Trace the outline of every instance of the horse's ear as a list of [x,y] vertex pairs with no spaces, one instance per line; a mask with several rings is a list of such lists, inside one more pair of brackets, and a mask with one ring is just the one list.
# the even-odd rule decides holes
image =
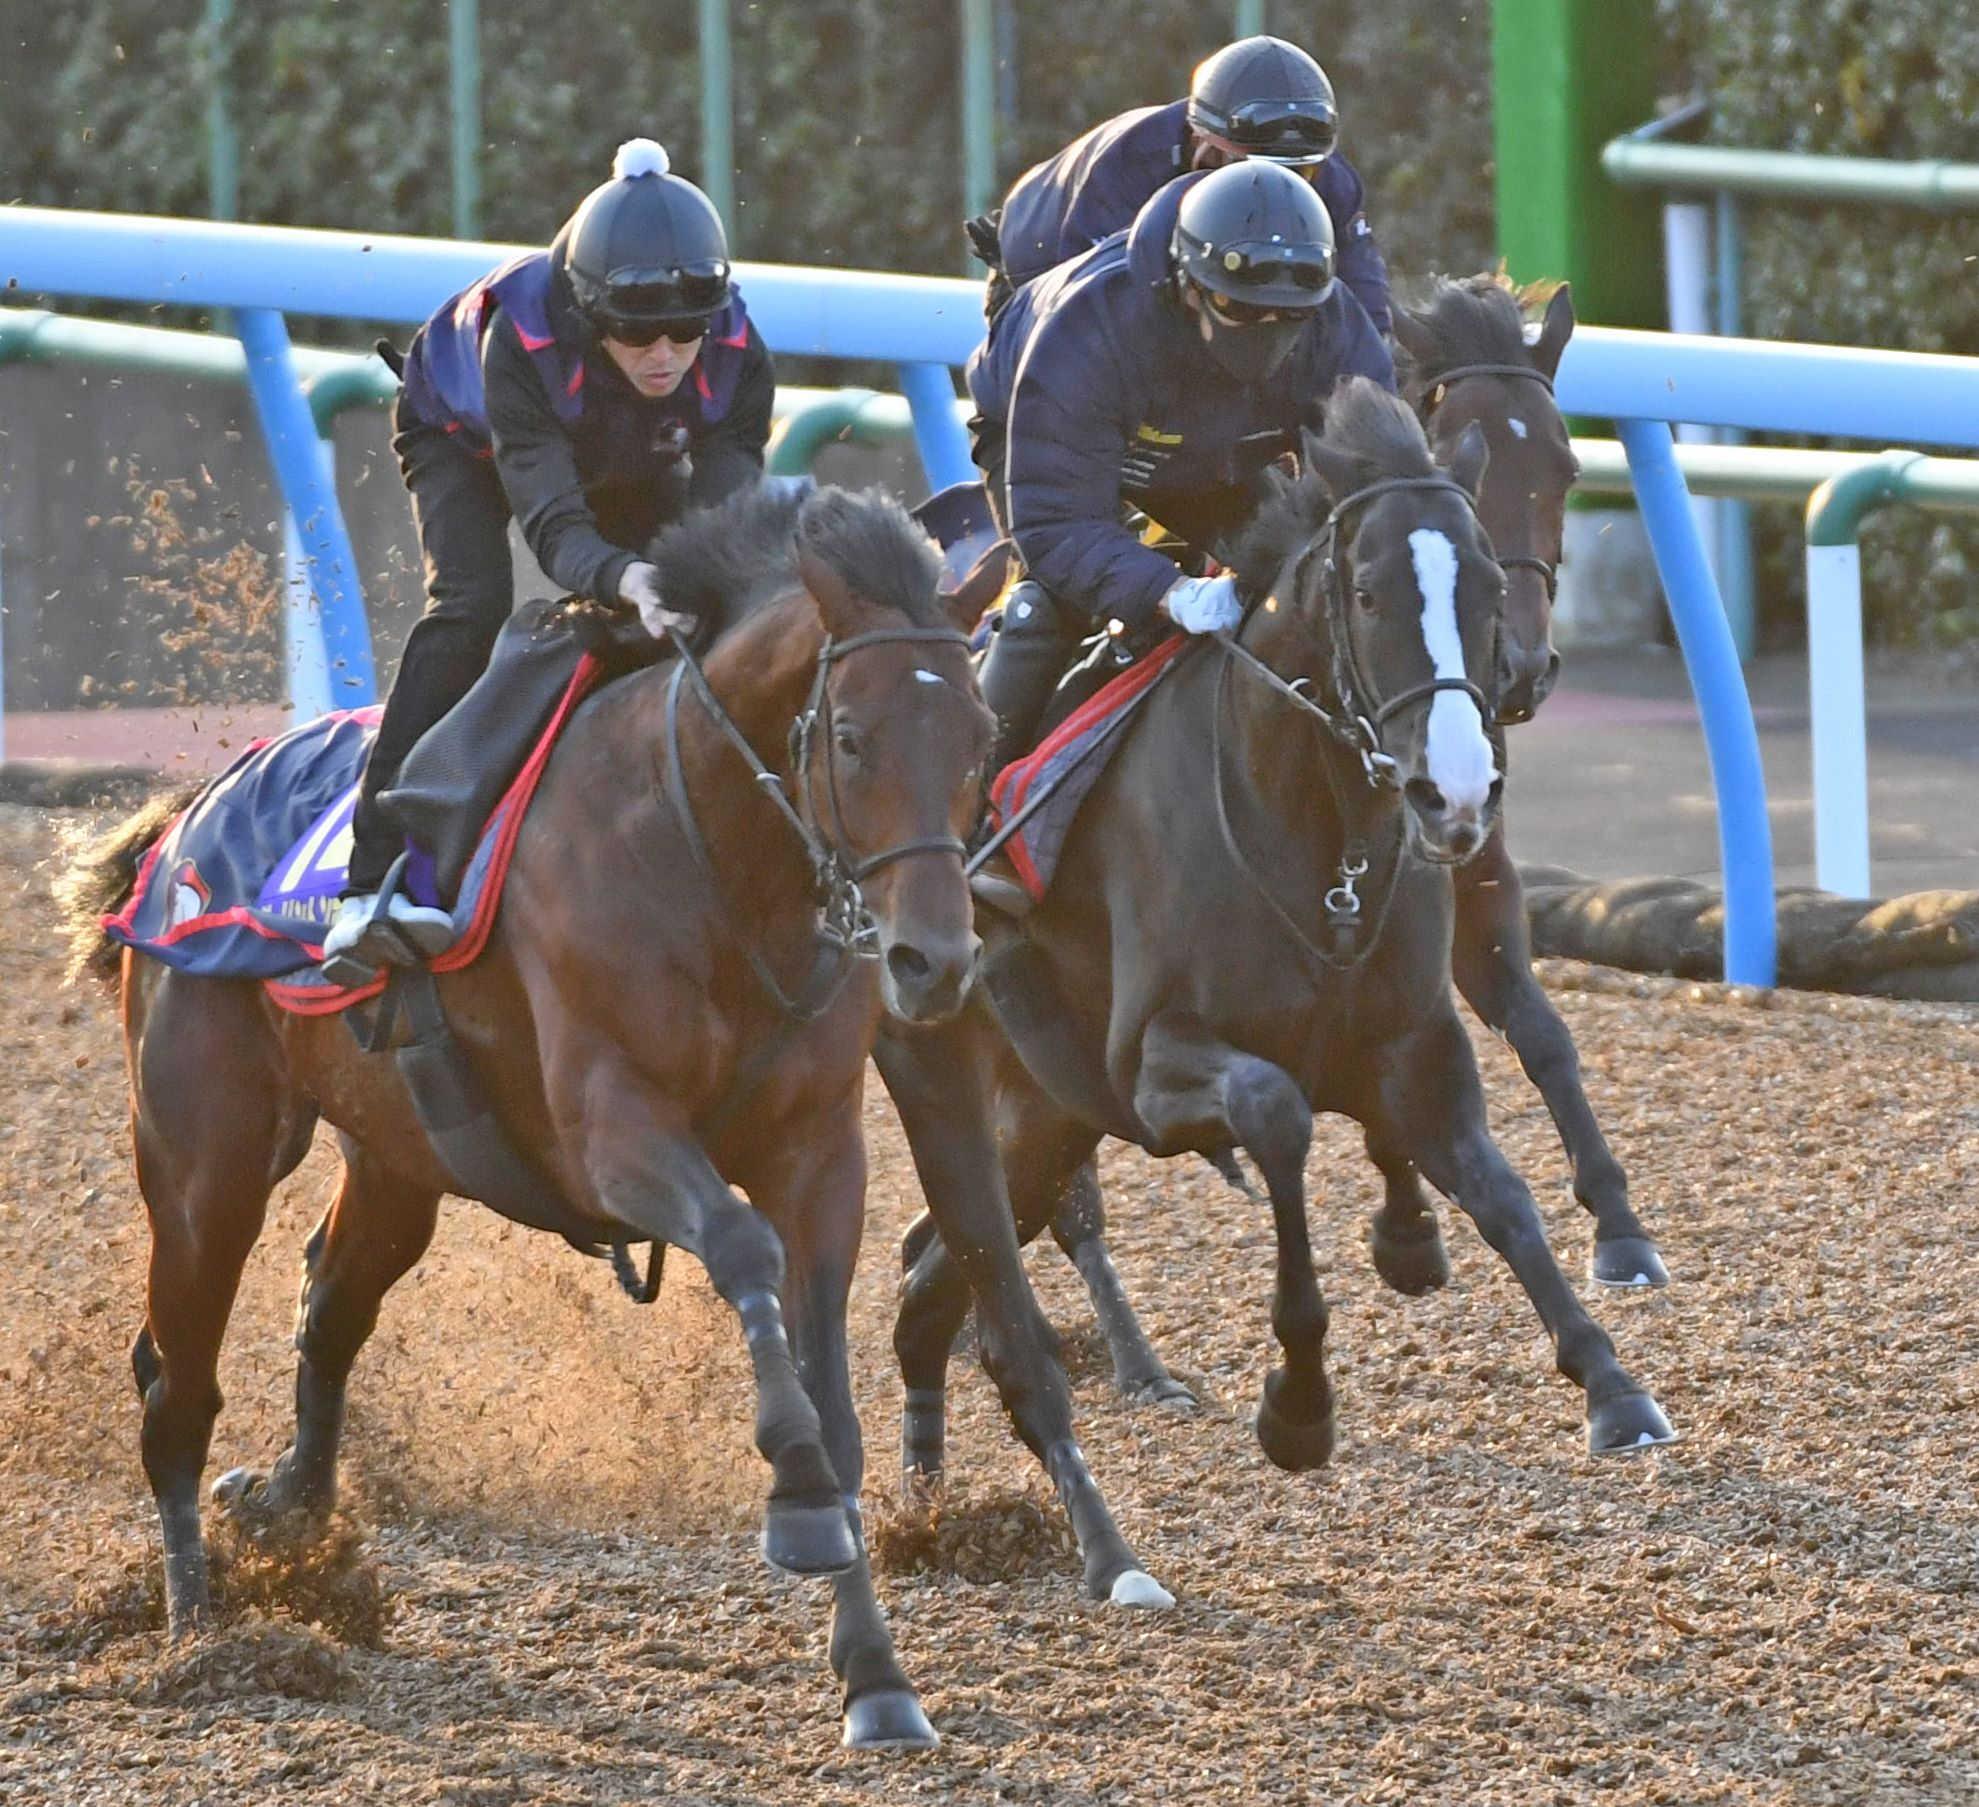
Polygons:
[[1539,337],[1532,348],[1532,358],[1537,368],[1550,379],[1556,376],[1560,360],[1575,328],[1575,316],[1571,295],[1570,284],[1563,282],[1552,296],[1545,311]]
[[1446,462],[1446,468],[1451,478],[1463,487],[1475,501],[1479,494],[1489,455],[1489,450],[1482,424],[1475,419],[1466,424]]
[[858,630],[854,622],[859,606],[845,578],[836,568],[808,547],[800,547],[797,566],[799,579],[814,601],[827,634],[835,638],[848,638]]
[[1424,316],[1398,305],[1392,311],[1392,326],[1395,340],[1418,366],[1428,368],[1432,362],[1438,344]]
[[1337,499],[1350,493],[1359,485],[1358,461],[1354,456],[1331,447],[1320,436],[1302,429],[1302,462],[1305,470],[1318,476],[1332,497]]

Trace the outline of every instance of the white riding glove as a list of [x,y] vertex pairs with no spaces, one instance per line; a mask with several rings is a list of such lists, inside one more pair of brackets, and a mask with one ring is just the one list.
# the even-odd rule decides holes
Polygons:
[[697,624],[693,616],[668,609],[664,606],[657,568],[649,562],[636,561],[627,566],[620,580],[618,593],[620,601],[636,609],[646,630],[656,639],[664,637],[669,631],[690,635]]
[[1182,578],[1163,598],[1161,607],[1175,625],[1188,634],[1206,634],[1230,631],[1241,623],[1243,612],[1233,576],[1226,574],[1212,578]]

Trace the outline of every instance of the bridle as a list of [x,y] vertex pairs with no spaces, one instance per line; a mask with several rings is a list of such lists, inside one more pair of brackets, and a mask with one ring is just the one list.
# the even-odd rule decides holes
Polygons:
[[[1443,401],[1449,388],[1465,379],[1487,376],[1524,379],[1540,384],[1551,397],[1554,393],[1554,380],[1544,372],[1530,365],[1502,363],[1474,363],[1456,366],[1442,372],[1426,392],[1422,413],[1426,423]],[[1557,599],[1558,575],[1555,564],[1532,554],[1517,554],[1498,556],[1494,554],[1501,569],[1529,569],[1540,575],[1550,607]]]
[[1317,965],[1338,969],[1359,964],[1376,943],[1399,877],[1400,855],[1390,864],[1387,882],[1369,930],[1357,884],[1372,869],[1369,848],[1350,799],[1342,792],[1331,761],[1321,761],[1340,818],[1344,839],[1334,882],[1322,897],[1331,947],[1320,947],[1256,872],[1238,842],[1226,795],[1222,733],[1224,687],[1232,666],[1243,664],[1325,729],[1329,736],[1358,755],[1369,787],[1392,792],[1400,788],[1397,761],[1382,749],[1382,729],[1402,708],[1447,690],[1469,696],[1488,732],[1497,708],[1469,679],[1436,677],[1383,699],[1368,681],[1353,646],[1338,535],[1351,512],[1384,495],[1401,491],[1445,491],[1457,494],[1474,514],[1474,499],[1460,483],[1441,475],[1386,478],[1348,493],[1334,504],[1324,525],[1291,566],[1291,584],[1296,596],[1302,573],[1315,555],[1325,560],[1321,577],[1332,658],[1331,696],[1322,703],[1306,693],[1307,679],[1286,680],[1242,643],[1242,635],[1260,612],[1254,607],[1235,633],[1215,636],[1225,653],[1212,704],[1213,787],[1218,822],[1227,853],[1302,951]]
[[[786,991],[758,947],[744,943],[752,970],[786,1015],[799,1023],[813,1020],[829,1006],[853,960],[878,957],[878,930],[862,894],[862,881],[893,863],[925,854],[965,858],[965,844],[953,835],[922,836],[861,858],[851,846],[839,797],[829,680],[831,669],[860,651],[893,643],[929,643],[968,648],[967,637],[951,629],[910,627],[869,631],[840,641],[827,637],[819,652],[807,702],[789,729],[789,749],[799,792],[793,805],[782,778],[765,766],[715,694],[684,636],[671,636],[678,661],[666,693],[666,792],[698,865],[722,905],[723,920],[735,922],[684,782],[679,735],[679,702],[683,686],[690,684],[704,709],[748,765],[757,784],[799,840],[811,865],[816,901],[819,948],[811,972],[795,997]],[[816,819],[813,756],[821,728],[823,732],[825,788],[830,810],[830,833],[821,832]]]
[[1439,491],[1455,494],[1474,515],[1475,505],[1469,491],[1448,476],[1389,477],[1350,492],[1334,504],[1323,526],[1293,565],[1292,580],[1295,592],[1306,566],[1315,556],[1323,560],[1321,578],[1332,659],[1330,707],[1304,693],[1305,680],[1285,680],[1242,644],[1241,636],[1219,636],[1229,659],[1240,660],[1327,728],[1330,734],[1359,754],[1368,783],[1378,788],[1399,789],[1396,761],[1382,749],[1382,729],[1401,709],[1443,691],[1459,692],[1473,700],[1487,726],[1495,720],[1495,705],[1468,678],[1434,677],[1383,699],[1366,677],[1354,645],[1338,543],[1342,525],[1355,510],[1387,494],[1403,491]]

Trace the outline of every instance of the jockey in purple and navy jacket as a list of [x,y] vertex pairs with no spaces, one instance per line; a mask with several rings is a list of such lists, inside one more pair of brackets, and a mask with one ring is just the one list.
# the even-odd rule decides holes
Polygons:
[[359,791],[346,896],[324,942],[326,954],[374,966],[408,945],[428,958],[448,943],[451,919],[398,893],[381,905],[378,893],[404,841],[379,804],[415,742],[462,699],[486,667],[515,599],[507,531],[512,517],[549,580],[564,592],[636,610],[655,630],[666,609],[644,549],[661,526],[761,479],[776,383],[770,357],[730,279],[725,229],[705,194],[670,171],[662,147],[642,138],[621,146],[610,179],[587,196],[547,250],[518,257],[448,301],[418,330],[405,361],[393,441],[410,494],[424,561],[429,607],[408,638]]

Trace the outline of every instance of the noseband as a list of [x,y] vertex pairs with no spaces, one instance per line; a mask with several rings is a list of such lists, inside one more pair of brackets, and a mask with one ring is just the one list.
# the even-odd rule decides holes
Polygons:
[[[1529,365],[1490,363],[1475,363],[1456,366],[1442,373],[1428,391],[1422,412],[1425,422],[1436,411],[1453,385],[1469,378],[1487,376],[1523,379],[1539,383],[1551,397],[1554,393],[1554,380],[1544,372]],[[1555,563],[1530,554],[1514,554],[1495,558],[1501,569],[1529,569],[1540,575],[1550,608],[1557,599],[1558,575]]]
[[[954,630],[935,628],[876,629],[839,642],[827,637],[819,653],[807,703],[790,728],[789,747],[800,789],[794,805],[782,778],[765,766],[714,693],[703,670],[683,638],[672,637],[678,659],[666,699],[667,793],[698,865],[719,898],[723,890],[686,788],[680,753],[678,708],[683,682],[690,683],[703,706],[802,844],[813,871],[822,951],[837,956],[824,971],[828,983],[807,982],[798,998],[790,997],[756,947],[746,947],[751,966],[788,1016],[807,1021],[821,1013],[836,993],[846,959],[877,957],[877,930],[860,888],[863,880],[892,863],[926,853],[966,857],[964,842],[951,835],[920,837],[861,859],[851,847],[839,800],[829,684],[831,668],[857,652],[893,643],[933,643],[968,648],[967,638]],[[812,759],[820,727],[823,731],[826,796],[830,799],[831,835],[821,833],[814,819]],[[820,963],[814,963],[813,982],[819,977]]]

